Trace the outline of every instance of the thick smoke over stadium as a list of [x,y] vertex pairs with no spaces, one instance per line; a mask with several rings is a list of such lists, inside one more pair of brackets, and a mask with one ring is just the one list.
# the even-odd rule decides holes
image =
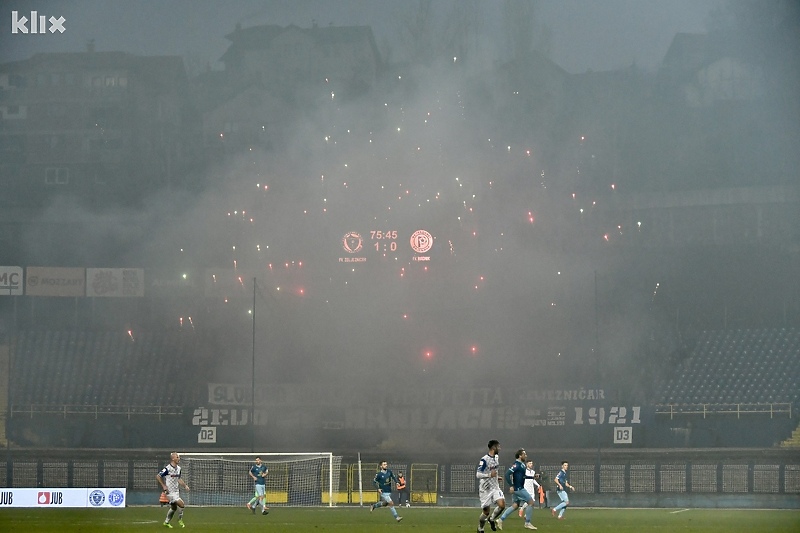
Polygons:
[[[373,384],[388,374],[405,381],[440,380],[464,385],[487,380],[485,373],[553,372],[563,360],[572,369],[589,368],[594,373],[594,246],[584,249],[559,237],[559,217],[580,216],[564,198],[577,184],[576,176],[556,171],[551,179],[534,143],[513,144],[498,126],[487,126],[483,110],[495,105],[473,88],[481,74],[446,65],[419,70],[414,87],[400,80],[382,94],[350,98],[325,94],[284,129],[285,146],[272,155],[258,149],[214,169],[207,178],[211,189],[197,197],[160,195],[147,198],[142,207],[95,214],[60,201],[47,211],[46,220],[72,220],[82,237],[78,250],[38,249],[36,243],[49,241],[33,231],[28,237],[32,261],[45,263],[71,252],[75,264],[94,263],[98,256],[117,265],[146,265],[201,276],[217,267],[219,279],[232,276],[241,283],[220,292],[221,300],[203,304],[213,309],[208,316],[181,297],[164,299],[165,308],[177,310],[171,321],[194,315],[195,326],[216,328],[226,338],[219,368],[233,378],[249,374],[251,342],[252,278],[257,278],[257,372],[267,381],[315,381],[325,377]],[[405,233],[427,228],[435,237],[431,263],[417,264],[376,254],[363,265],[340,265],[342,235],[351,229],[396,228]],[[555,200],[554,216],[540,211]],[[636,309],[623,311],[629,318],[641,314]],[[227,297],[229,310],[218,313]],[[612,262],[602,269],[620,268]]]
[[[546,20],[522,29],[510,27],[515,13],[536,16],[534,8],[508,1],[500,14],[451,20],[445,7],[423,34],[455,37],[427,55],[377,34],[374,39],[383,61],[370,87],[330,72],[306,80],[289,71],[239,87],[233,100],[264,120],[262,140],[233,151],[237,131],[224,128],[206,135],[222,103],[202,105],[204,82],[225,71],[190,67],[185,107],[204,137],[195,165],[172,182],[135,191],[122,187],[107,205],[74,195],[51,198],[23,231],[12,262],[49,267],[144,268],[148,294],[143,303],[99,302],[81,314],[62,301],[65,328],[83,320],[128,332],[132,343],[143,333],[166,330],[198,335],[198,350],[178,363],[202,399],[208,383],[287,387],[310,392],[323,410],[350,407],[357,392],[363,391],[362,407],[379,394],[423,402],[414,395],[453,389],[603,390],[604,400],[635,406],[657,402],[655,382],[681,368],[700,331],[797,319],[796,227],[778,222],[794,242],[750,229],[730,206],[757,197],[759,222],[786,207],[769,202],[797,185],[798,102],[785,90],[798,80],[796,42],[787,58],[763,63],[764,85],[752,89],[756,103],[724,112],[752,94],[725,95],[711,111],[699,113],[708,94],[693,94],[680,82],[681,38],[656,61],[627,61],[607,71],[568,73],[552,59],[566,52],[552,49]],[[753,29],[730,52],[748,60],[776,44],[767,42],[753,52],[746,44],[765,36]],[[703,26],[731,31],[737,10],[718,7]],[[410,236],[420,229],[433,236],[431,249],[413,252]],[[385,35],[401,35],[416,12],[395,7],[398,26]],[[495,41],[473,29],[479,23],[503,30]],[[721,76],[742,76],[738,62],[723,63]],[[221,35],[248,31],[248,23],[217,29]],[[426,436],[433,442],[445,437],[450,428]],[[127,171],[134,175],[141,161],[131,161]]]

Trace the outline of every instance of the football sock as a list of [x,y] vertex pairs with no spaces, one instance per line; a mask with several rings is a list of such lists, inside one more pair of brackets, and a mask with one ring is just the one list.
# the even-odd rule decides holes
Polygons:
[[508,507],[506,507],[503,513],[499,519],[504,520],[515,510],[512,505]]

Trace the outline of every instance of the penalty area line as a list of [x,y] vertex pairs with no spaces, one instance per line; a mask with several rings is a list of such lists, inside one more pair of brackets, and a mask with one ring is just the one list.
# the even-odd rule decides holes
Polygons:
[[670,514],[675,514],[680,513],[691,510],[687,508],[687,509],[676,510],[671,512]]

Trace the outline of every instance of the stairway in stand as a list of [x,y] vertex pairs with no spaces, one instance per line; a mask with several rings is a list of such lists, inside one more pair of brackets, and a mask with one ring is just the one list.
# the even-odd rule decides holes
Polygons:
[[8,410],[9,391],[10,363],[10,350],[8,344],[0,344],[0,447],[7,447],[6,430],[6,418]]
[[791,437],[787,439],[780,443],[780,448],[800,448],[800,425],[793,430]]

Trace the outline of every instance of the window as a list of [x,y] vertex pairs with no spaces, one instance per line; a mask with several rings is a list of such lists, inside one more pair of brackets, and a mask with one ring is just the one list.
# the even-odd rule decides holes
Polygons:
[[24,151],[25,143],[25,137],[22,135],[7,135],[3,136],[0,136],[0,153],[21,153]]
[[45,169],[45,183],[49,185],[65,185],[69,183],[69,169],[62,167],[50,167]]
[[13,105],[9,105],[5,106],[0,106],[0,120],[21,119],[25,119],[27,115],[27,106]]
[[93,139],[89,140],[89,147],[90,151],[95,152],[102,150],[117,150],[122,148],[122,140],[118,138],[114,138],[110,139],[105,137],[101,139]]
[[13,87],[17,87],[21,88],[26,86],[26,81],[24,76],[16,74],[12,74],[9,78],[9,84]]
[[54,150],[58,148],[64,144],[63,136],[59,135],[43,135],[44,146],[50,150]]
[[61,117],[66,115],[66,105],[62,103],[49,103],[44,105],[44,109],[46,116],[51,117]]
[[108,107],[99,107],[91,110],[90,112],[89,125],[93,128],[97,127],[106,129],[111,128],[120,128],[122,121],[119,110]]

